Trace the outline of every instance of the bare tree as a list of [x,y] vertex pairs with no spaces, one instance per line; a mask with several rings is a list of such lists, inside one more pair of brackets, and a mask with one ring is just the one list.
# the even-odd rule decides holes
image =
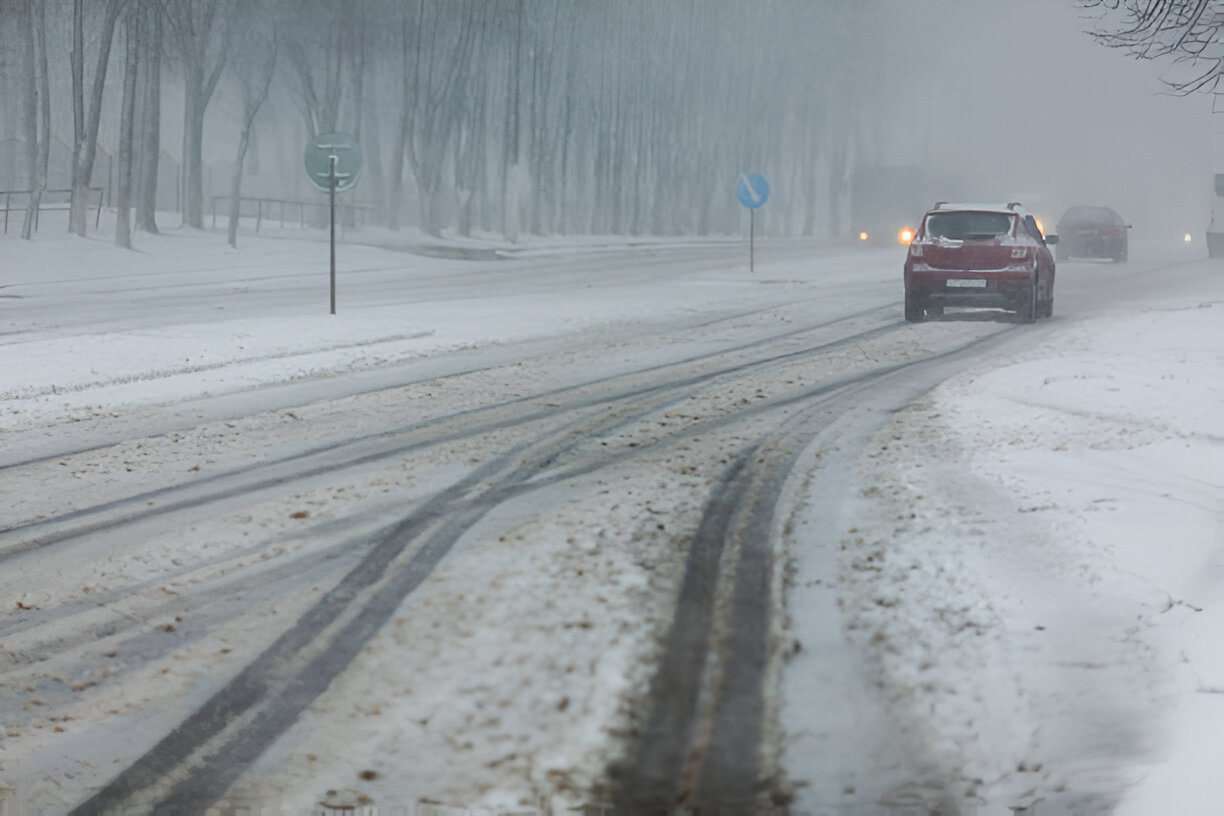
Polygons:
[[275,72],[279,42],[275,25],[262,2],[253,0],[243,8],[243,23],[232,44],[230,66],[241,92],[243,103],[243,124],[240,135],[230,188],[228,239],[229,245],[236,248],[238,223],[240,215],[241,187],[245,159],[255,119],[266,97]]
[[1217,0],[1080,0],[1081,7],[1101,12],[1096,30],[1092,32],[1097,41],[1107,46],[1124,50],[1139,59],[1169,59],[1185,71],[1164,80],[1176,93],[1187,94],[1201,91],[1216,92],[1224,73],[1224,6]]
[[46,47],[46,21],[44,4],[38,0],[27,0],[29,29],[28,36],[24,38],[28,86],[28,95],[26,103],[27,131],[27,158],[31,190],[21,236],[27,240],[32,237],[34,226],[41,204],[42,193],[46,190],[51,139],[50,132],[51,119],[50,88]]
[[203,137],[205,114],[224,67],[231,29],[226,22],[234,7],[234,0],[170,0],[166,7],[167,18],[176,40],[183,63],[185,103],[184,108],[183,164],[184,174],[183,209],[184,223],[195,228],[203,228]]
[[416,13],[411,13],[406,4],[401,7],[400,32],[400,54],[401,66],[398,122],[392,141],[387,222],[391,230],[399,230],[403,195],[404,167],[412,113],[411,94],[416,67],[412,52],[414,17],[417,25],[424,6],[420,5]]
[[[418,0],[416,11],[416,27],[410,40],[407,35],[409,24],[405,21],[405,64],[403,108],[401,112],[401,131],[404,153],[417,184],[423,230],[432,235],[440,234],[442,181],[448,160],[453,160],[453,140],[460,122],[463,100],[456,99],[456,91],[465,85],[467,75],[472,69],[471,62],[479,28],[479,0],[465,0],[452,6],[437,6]],[[394,165],[392,183],[397,182]],[[406,57],[409,49],[412,55],[411,61]]]
[[136,227],[152,234],[157,234],[156,213],[160,156],[161,68],[163,41],[164,0],[146,0],[140,61],[142,66],[141,76],[139,146],[136,173],[137,184],[136,197]]
[[[812,5],[811,0],[499,0],[0,0],[7,65],[34,64],[40,53],[27,9],[52,15],[58,7],[74,10],[73,67],[75,128],[74,230],[84,231],[84,206],[114,18],[123,2],[140,11],[135,94],[120,105],[118,75],[103,113],[124,119],[135,110],[131,148],[131,200],[138,228],[155,231],[162,87],[184,92],[183,223],[204,226],[206,110],[222,80],[250,126],[248,160],[259,138],[293,140],[332,129],[358,134],[369,166],[361,198],[378,203],[388,226],[416,220],[426,232],[487,230],[513,239],[521,232],[707,233],[737,231],[745,216],[732,195],[736,177],[751,168],[775,181],[775,203],[759,227],[815,235],[842,231],[848,181],[855,163],[878,161],[889,119],[884,113],[888,78],[877,53],[865,47],[894,0]],[[1099,12],[1100,35],[1116,46],[1184,58],[1214,78],[1219,0],[1074,0]],[[247,60],[226,55],[240,28],[269,15],[277,21],[280,61],[267,98],[252,119],[241,83],[221,77]],[[32,132],[31,99],[48,97],[28,82],[0,101],[6,138]],[[277,155],[284,197],[296,196],[303,186],[299,163]],[[299,112],[297,122],[276,93],[282,86]],[[251,69],[242,78],[258,93],[262,74]],[[38,162],[22,152],[9,160],[18,169]],[[45,130],[14,143],[45,146]],[[160,27],[171,49],[163,53]]]
[[[327,0],[295,0],[291,6],[297,14],[309,21],[308,25],[299,25],[284,33],[285,54],[298,79],[303,116],[310,136],[337,131],[344,87],[345,52],[352,53],[353,11],[351,7],[338,5]],[[356,4],[356,13],[360,14],[361,5]]]
[[[37,111],[38,103],[38,91],[34,37],[34,11],[30,1],[20,4],[19,12],[25,19],[20,22],[28,29],[27,36],[22,37],[22,54],[24,94],[22,100],[22,117],[25,130],[24,140],[26,173],[27,184],[33,189],[37,163],[38,125]],[[28,207],[26,217],[27,226],[32,222],[33,210]]]
[[137,80],[139,65],[141,22],[139,6],[130,5],[124,21],[124,38],[125,52],[119,140],[119,165],[115,196],[116,216],[115,244],[124,248],[131,248],[132,164]]
[[86,234],[88,195],[97,146],[97,140],[109,58],[115,27],[125,0],[105,0],[100,36],[99,51],[87,110],[84,92],[85,35],[84,0],[73,0],[73,45],[71,61],[74,133],[72,176],[72,195],[70,207],[70,230],[81,236]]

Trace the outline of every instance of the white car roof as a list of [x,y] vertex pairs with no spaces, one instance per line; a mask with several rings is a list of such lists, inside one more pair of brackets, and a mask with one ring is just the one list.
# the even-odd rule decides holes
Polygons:
[[1006,204],[992,203],[975,203],[941,202],[929,212],[958,211],[991,212],[1010,214],[1014,213],[1022,216],[1028,214],[1027,210],[1021,205],[1010,206]]

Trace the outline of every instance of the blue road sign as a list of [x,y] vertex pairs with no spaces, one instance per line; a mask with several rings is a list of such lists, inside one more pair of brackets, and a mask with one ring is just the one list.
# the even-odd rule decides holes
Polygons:
[[737,186],[736,195],[741,204],[747,208],[752,209],[758,208],[766,202],[769,196],[770,190],[769,184],[760,174],[748,173],[740,176]]

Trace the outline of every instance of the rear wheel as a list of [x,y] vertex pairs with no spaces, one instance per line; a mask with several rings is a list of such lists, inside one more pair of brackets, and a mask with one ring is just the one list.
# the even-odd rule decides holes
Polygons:
[[1033,322],[1040,312],[1041,304],[1038,298],[1038,289],[1035,275],[1030,283],[1026,297],[1019,305],[1017,313],[1021,321],[1027,323]]
[[917,322],[923,320],[925,310],[921,298],[913,292],[907,291],[905,295],[904,312],[904,317],[907,322]]

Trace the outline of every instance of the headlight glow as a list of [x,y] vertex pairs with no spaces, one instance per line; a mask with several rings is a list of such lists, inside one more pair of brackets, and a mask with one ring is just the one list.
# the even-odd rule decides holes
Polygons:
[[865,242],[868,240],[869,236],[866,231],[861,231],[858,236],[860,241]]
[[903,245],[908,245],[912,242],[914,235],[913,230],[907,227],[903,227],[898,233],[898,241]]

